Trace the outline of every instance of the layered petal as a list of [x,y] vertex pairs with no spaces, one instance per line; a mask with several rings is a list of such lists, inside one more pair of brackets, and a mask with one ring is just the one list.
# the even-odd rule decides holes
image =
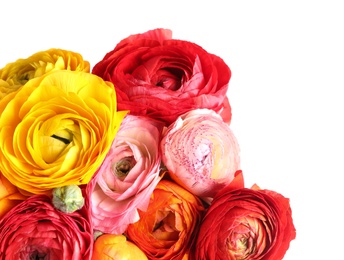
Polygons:
[[161,160],[159,149],[159,143],[161,139],[162,124],[145,117],[131,115],[127,115],[124,119],[117,134],[109,152],[95,177],[88,186],[92,205],[92,213],[95,229],[103,232],[117,234],[122,234],[130,223],[136,222],[139,218],[138,210],[144,211],[147,209],[150,197],[154,189],[161,178],[159,176]]
[[51,202],[51,198],[45,195],[34,195],[15,207],[4,216],[0,221],[0,258],[8,260],[27,259],[49,259],[53,260],[68,259],[78,260],[91,259],[93,247],[93,241],[92,228],[87,215],[80,211],[69,214],[63,213],[54,208]]
[[204,212],[204,207],[200,199],[189,192],[174,182],[163,179],[157,186],[153,192],[147,211],[143,212],[139,211],[140,217],[139,221],[129,225],[126,234],[130,240],[139,246],[149,259],[163,259],[167,260],[174,259],[187,259],[187,255],[193,243],[198,231],[200,221]]
[[228,124],[225,123],[220,116],[213,111],[208,109],[195,109],[181,116],[172,124],[167,128],[161,141],[162,161],[167,168],[170,174],[172,179],[196,195],[205,198],[211,198],[221,189],[227,185],[233,180],[235,172],[240,168],[239,146],[237,140]]
[[0,69],[0,100],[8,94],[17,90],[29,80],[43,75],[51,71],[58,70],[64,70],[79,71],[90,72],[90,65],[88,61],[85,61],[79,53],[61,49],[53,48],[47,50],[38,52],[26,58],[22,58],[7,64],[4,68]]
[[279,260],[283,258],[291,242],[296,236],[289,200],[275,191],[243,188],[236,188],[230,185],[217,194],[211,204],[202,222],[196,244],[194,248],[193,255],[194,259],[203,260],[230,260],[239,259],[243,260],[247,259],[270,259]]
[[[224,115],[228,124],[231,118],[231,108],[226,98],[231,72],[227,64],[219,57],[204,50],[201,46],[188,41],[172,39],[172,30],[158,28],[141,34],[131,35],[117,44],[114,49],[105,55],[92,69],[92,73],[114,83],[118,97],[118,110],[130,110],[131,114],[148,116],[164,122],[168,125],[175,121],[177,117],[193,109],[202,108],[209,108]],[[227,102],[225,107],[223,102]]]
[[0,171],[0,219],[12,208],[18,204],[22,201],[26,199],[26,196],[22,195],[19,191],[16,186],[15,186],[4,177]]
[[121,122],[127,112],[116,112],[116,94],[111,83],[104,81],[91,73],[60,70],[54,71],[29,81],[18,91],[8,103],[0,102],[0,107],[3,111],[0,115],[0,169],[3,175],[13,184],[25,192],[35,194],[45,193],[54,188],[73,184],[79,185],[88,183],[105,158]]

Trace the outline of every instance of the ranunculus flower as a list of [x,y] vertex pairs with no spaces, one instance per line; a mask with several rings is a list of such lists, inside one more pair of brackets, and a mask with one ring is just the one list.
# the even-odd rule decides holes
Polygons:
[[38,52],[26,58],[22,58],[8,64],[0,70],[0,100],[8,94],[15,91],[23,85],[29,80],[43,75],[54,70],[66,70],[90,72],[90,66],[89,62],[84,60],[81,54],[67,50],[52,48],[47,50]]
[[226,186],[233,180],[235,172],[240,168],[239,146],[237,140],[228,124],[225,123],[220,116],[213,111],[208,109],[195,109],[181,116],[172,124],[167,128],[161,141],[162,161],[167,168],[170,174],[172,179],[196,195],[205,199],[213,197],[218,191]]
[[[114,83],[118,97],[118,110],[130,110],[131,114],[148,116],[170,124],[179,116],[190,110],[198,108],[207,108],[223,114],[229,124],[231,116],[231,109],[226,95],[231,74],[230,69],[221,58],[204,50],[201,46],[188,41],[172,39],[172,30],[159,28],[140,34],[131,35],[119,42],[114,49],[105,55],[103,59],[93,67],[92,73]],[[225,107],[226,112],[222,111]]]
[[145,211],[148,206],[150,197],[160,178],[159,174],[161,161],[161,157],[159,151],[159,145],[161,138],[162,124],[145,117],[131,115],[127,115],[122,122],[122,123],[109,152],[95,177],[88,186],[91,194],[90,195],[94,228],[105,233],[122,234],[126,229],[129,224],[139,220],[138,209]]
[[0,172],[0,219],[12,208],[18,204],[22,201],[26,199],[26,196],[22,195],[15,186],[6,179]]
[[45,195],[33,195],[9,211],[0,221],[0,259],[12,260],[23,259],[43,259],[56,260],[67,259],[80,260],[91,259],[93,246],[93,239],[92,228],[87,215],[82,211],[66,214],[55,209],[51,203],[51,198]]
[[0,103],[0,132],[0,171],[9,181],[20,189],[32,194],[38,194],[45,193],[54,188],[74,184],[79,185],[88,183],[103,161],[110,148],[115,135],[126,112],[116,112],[116,94],[112,83],[103,81],[100,77],[89,73],[63,70],[58,70],[28,81],[18,92],[9,94],[13,98],[7,103]]
[[92,260],[108,259],[129,260],[146,260],[148,259],[141,249],[136,245],[130,241],[123,235],[107,234],[103,234],[97,238],[94,244],[94,248],[92,258]]
[[276,192],[269,190],[263,190],[255,186],[251,189],[245,188],[238,181],[234,181],[218,193],[214,198],[202,222],[196,243],[194,249],[194,259],[201,260],[230,260],[239,259],[243,260],[254,259],[268,259],[279,260],[283,258],[291,242],[296,236],[295,228],[293,224],[292,213],[288,199]]
[[159,259],[163,260],[178,259],[182,259],[188,253],[194,242],[204,210],[203,204],[200,199],[183,188],[174,182],[164,179],[159,182],[152,194],[148,208],[146,212],[139,212],[140,216],[139,221],[129,225],[126,234],[131,241],[140,246],[141,250],[147,255],[148,259]]

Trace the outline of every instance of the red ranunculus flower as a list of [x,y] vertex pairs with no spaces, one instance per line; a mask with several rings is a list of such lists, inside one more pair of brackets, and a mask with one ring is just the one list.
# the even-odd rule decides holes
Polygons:
[[197,108],[207,108],[218,112],[229,124],[231,117],[231,109],[226,95],[231,74],[229,67],[221,58],[204,50],[201,46],[188,41],[172,39],[172,30],[158,28],[141,34],[132,35],[119,42],[114,49],[105,55],[103,59],[94,66],[92,72],[106,80],[114,83],[118,99],[118,110],[130,110],[131,114],[148,116],[170,124],[180,115]]
[[[193,259],[202,260],[234,260],[238,259],[243,260],[254,259],[259,260],[279,260],[283,258],[291,242],[296,236],[289,200],[278,193],[270,190],[262,190],[255,186],[251,189],[238,187],[238,181],[234,180],[230,185],[223,189],[216,195],[205,216],[202,222],[195,247]],[[240,175],[236,178],[241,178]]]
[[25,259],[40,259],[59,260],[63,259],[80,260],[91,259],[93,246],[93,237],[92,228],[88,219],[88,214],[84,207],[82,210],[67,214],[55,209],[51,202],[51,197],[44,195],[33,195],[9,211],[0,221],[0,259],[12,260]]

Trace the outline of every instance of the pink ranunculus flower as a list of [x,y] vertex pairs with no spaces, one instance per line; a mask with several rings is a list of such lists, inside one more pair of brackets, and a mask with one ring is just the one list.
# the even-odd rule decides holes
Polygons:
[[7,212],[0,221],[0,259],[12,260],[25,259],[40,259],[59,260],[63,259],[80,260],[84,260],[91,259],[93,248],[93,231],[87,210],[85,207],[78,211],[68,214],[63,213],[54,207],[49,196],[45,195],[33,195],[22,202]]
[[161,156],[159,150],[159,143],[161,139],[162,128],[162,124],[146,117],[127,115],[124,119],[117,134],[110,150],[102,165],[88,186],[89,199],[91,200],[92,216],[95,230],[97,230],[105,233],[120,234],[124,232],[129,224],[139,220],[138,209],[145,211],[148,206],[150,197],[160,178],[159,174],[161,161]]
[[161,142],[162,161],[168,170],[172,179],[196,195],[208,200],[212,198],[217,192],[228,184],[233,180],[235,172],[240,169],[240,165],[239,146],[236,138],[228,124],[225,123],[220,116],[213,111],[208,109],[196,109],[185,114],[180,117],[166,129]]
[[131,114],[148,116],[164,122],[168,125],[174,121],[179,116],[193,109],[202,108],[211,109],[221,114],[229,124],[231,117],[231,108],[226,95],[231,74],[231,70],[225,62],[218,56],[208,52],[200,46],[189,41],[172,38],[172,31],[168,29],[158,28],[138,34],[134,34],[122,40],[93,67],[91,72],[114,84],[117,94],[118,110],[130,110]]

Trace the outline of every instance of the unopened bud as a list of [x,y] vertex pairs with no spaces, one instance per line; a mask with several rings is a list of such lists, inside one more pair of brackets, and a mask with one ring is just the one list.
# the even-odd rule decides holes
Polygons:
[[82,192],[79,186],[75,185],[67,185],[69,186],[65,186],[53,189],[53,197],[52,202],[55,208],[65,213],[71,213],[82,208],[84,204],[84,199],[82,195]]

